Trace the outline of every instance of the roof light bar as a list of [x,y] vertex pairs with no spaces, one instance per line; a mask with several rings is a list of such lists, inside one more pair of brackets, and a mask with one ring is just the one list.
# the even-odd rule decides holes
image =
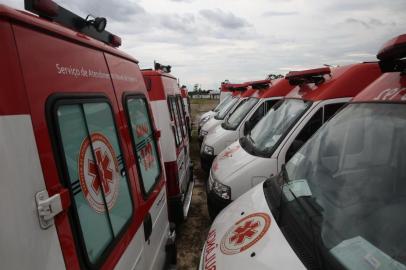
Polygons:
[[331,71],[329,67],[324,67],[322,68],[312,69],[301,71],[290,71],[284,78],[290,81],[288,82],[292,85],[299,85],[307,83],[311,83],[320,84],[324,82],[325,81],[324,76],[324,75],[331,74]]
[[247,85],[245,86],[250,86],[254,89],[261,89],[268,88],[270,83],[271,83],[271,80],[269,79],[264,79],[266,80],[261,80],[248,82],[244,83]]
[[121,39],[107,31],[104,30],[108,21],[102,17],[97,17],[92,20],[88,20],[89,16],[85,19],[60,6],[52,0],[25,0],[25,9],[44,18],[51,20],[73,30],[84,34],[114,47],[117,47],[121,45]]
[[377,55],[378,60],[392,60],[401,59],[406,57],[406,34],[405,34],[398,36],[386,42],[382,48],[380,50]]
[[377,54],[377,58],[382,61],[379,62],[380,67],[383,72],[401,72],[406,75],[406,59],[401,59],[406,57],[406,34],[403,34],[392,39],[386,42]]
[[170,73],[171,71],[171,67],[170,65],[166,65],[166,66],[154,61],[154,69],[156,70],[160,70],[165,73]]

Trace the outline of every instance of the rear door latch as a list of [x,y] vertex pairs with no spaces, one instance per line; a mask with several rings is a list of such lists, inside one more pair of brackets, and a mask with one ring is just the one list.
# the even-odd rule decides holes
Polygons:
[[69,193],[67,189],[64,189],[60,192],[50,197],[46,189],[37,193],[35,197],[36,199],[37,209],[39,220],[40,225],[42,229],[46,229],[50,227],[54,224],[54,217],[58,214],[69,207],[70,201]]

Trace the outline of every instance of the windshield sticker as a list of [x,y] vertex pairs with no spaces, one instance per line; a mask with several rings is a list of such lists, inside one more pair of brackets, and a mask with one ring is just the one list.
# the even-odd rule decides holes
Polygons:
[[79,178],[81,188],[84,196],[91,208],[97,212],[102,213],[106,211],[106,203],[107,205],[107,209],[112,209],[117,199],[119,191],[119,176],[118,161],[113,147],[105,136],[100,133],[93,133],[90,141],[87,136],[82,143],[80,149],[78,162]]
[[283,191],[285,196],[288,201],[292,201],[296,198],[294,197],[299,197],[312,196],[312,194],[309,186],[307,180],[303,179],[299,179],[301,180],[296,180],[290,181],[287,184],[283,185]]
[[268,230],[271,224],[271,219],[269,215],[265,213],[255,213],[247,216],[241,219],[234,224],[227,232],[223,237],[220,244],[220,249],[223,254],[228,255],[232,255],[237,254],[244,251],[248,249],[257,243],[265,234]]
[[367,270],[374,269],[390,269],[405,270],[406,266],[393,259],[382,251],[360,236],[356,236],[356,237],[349,239],[343,241],[336,246],[331,249],[330,253],[338,259],[343,265],[347,269]]
[[216,233],[215,229],[212,229],[208,234],[206,242],[206,244],[204,252],[204,269],[207,270],[215,270],[216,268],[216,253],[215,251],[217,246],[216,241]]

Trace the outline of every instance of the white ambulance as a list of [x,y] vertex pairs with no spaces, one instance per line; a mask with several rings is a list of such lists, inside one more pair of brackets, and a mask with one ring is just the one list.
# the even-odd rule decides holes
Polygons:
[[361,63],[341,67],[333,68],[326,67],[322,68],[289,73],[285,79],[296,86],[283,100],[273,106],[266,116],[262,118],[247,136],[232,144],[217,156],[213,163],[210,173],[208,184],[207,201],[210,215],[213,217],[228,204],[252,187],[279,172],[281,167],[335,112],[381,74],[377,63]]
[[[216,128],[236,110],[245,103],[245,101],[251,97],[259,98],[262,89],[253,89],[248,82],[241,84],[237,87],[242,91],[240,98],[232,100],[235,101],[227,107],[225,107],[221,110],[211,119],[203,126],[199,134],[199,139],[201,142],[200,161],[202,169],[209,172],[212,163],[215,157],[214,153],[212,148],[203,144],[204,139],[207,134],[212,131]],[[271,81],[267,81],[268,84]]]
[[219,125],[210,131],[205,137],[203,142],[204,148],[208,153],[203,153],[203,155],[209,155],[212,161],[215,157],[228,146],[240,138],[248,134],[251,130],[273,106],[276,102],[280,100],[288,93],[292,90],[293,86],[292,87],[286,79],[278,79],[270,82],[270,80],[253,82],[250,86],[254,89],[262,89],[262,90],[258,97],[252,96],[240,102],[240,105]]
[[178,224],[182,222],[187,216],[189,209],[194,185],[192,167],[189,154],[189,138],[186,118],[182,96],[175,77],[170,74],[171,67],[155,63],[154,70],[143,70],[142,73],[144,77],[151,102],[152,111],[158,128],[161,132],[162,136],[160,142],[166,175],[166,180],[169,210],[169,220]]
[[291,159],[283,172],[248,191],[218,215],[211,227],[200,260],[199,270],[246,269],[287,269],[291,270],[306,269],[357,270],[384,269],[406,269],[406,237],[404,231],[406,224],[405,212],[406,208],[406,119],[406,60],[399,60],[406,57],[406,34],[388,42],[378,55],[383,75],[364,90],[315,134]]
[[[201,127],[205,124],[217,114],[220,110],[224,110],[223,108],[234,105],[236,101],[240,98],[242,92],[246,90],[246,88],[240,84],[227,84],[227,89],[231,90],[231,94],[224,97],[214,109],[204,113],[201,115],[198,121],[198,130],[199,142],[201,143],[204,137],[204,131],[202,134],[200,133],[201,129]],[[228,105],[229,103],[233,103],[232,105]]]
[[148,95],[137,60],[113,47],[119,47],[122,39],[104,30],[107,20],[100,17],[83,19],[50,0],[33,1],[25,0],[26,9],[32,13],[16,10],[0,4],[0,177],[2,186],[0,190],[0,269],[164,269],[166,256],[176,256],[173,233],[168,222],[165,176],[161,160],[157,134],[149,105]]

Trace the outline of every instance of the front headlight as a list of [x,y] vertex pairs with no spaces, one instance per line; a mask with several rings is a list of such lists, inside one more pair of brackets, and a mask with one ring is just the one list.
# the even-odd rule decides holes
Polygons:
[[207,135],[208,133],[208,131],[206,131],[202,129],[201,128],[199,135],[199,136],[203,137]]
[[203,126],[206,122],[210,120],[212,116],[210,115],[208,115],[200,119],[199,124],[199,126]]
[[231,189],[230,187],[219,182],[214,178],[214,177],[210,172],[209,181],[209,190],[213,191],[216,194],[220,197],[224,199],[229,200],[231,199]]
[[214,155],[214,148],[210,146],[206,145],[203,145],[203,152],[206,154],[210,155]]

